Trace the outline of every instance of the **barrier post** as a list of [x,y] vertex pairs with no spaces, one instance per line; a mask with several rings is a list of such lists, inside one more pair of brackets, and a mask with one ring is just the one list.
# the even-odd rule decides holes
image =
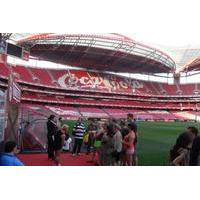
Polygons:
[[11,72],[8,83],[8,85],[7,97],[6,104],[7,121],[6,125],[5,132],[4,142],[9,141],[11,140],[16,142],[19,143],[18,139],[19,129],[19,107],[21,99],[21,91],[20,87],[17,83]]

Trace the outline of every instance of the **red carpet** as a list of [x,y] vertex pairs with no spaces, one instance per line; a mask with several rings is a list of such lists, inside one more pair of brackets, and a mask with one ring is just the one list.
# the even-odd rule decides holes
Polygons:
[[[17,157],[23,162],[25,166],[55,166],[55,165],[54,161],[49,161],[47,155],[48,154],[19,154]],[[91,155],[88,155],[82,154],[79,156],[77,156],[73,157],[72,154],[64,153],[61,156],[61,165],[64,166],[94,166],[94,163],[88,162],[91,158]]]

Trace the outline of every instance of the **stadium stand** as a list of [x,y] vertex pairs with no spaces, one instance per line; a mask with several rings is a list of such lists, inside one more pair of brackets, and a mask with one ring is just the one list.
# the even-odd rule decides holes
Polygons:
[[103,109],[96,108],[86,107],[79,107],[79,112],[80,112],[82,116],[89,118],[89,117],[100,118],[109,118],[109,116],[105,111],[104,113]]
[[7,65],[3,63],[0,63],[0,76],[3,76],[5,78],[6,77],[7,79],[10,72],[9,69]]
[[19,66],[13,66],[12,69],[17,75],[18,73],[19,79],[20,79],[26,82],[34,82],[33,77],[32,73],[31,75],[29,68],[28,70],[28,67],[21,66],[17,65]]
[[81,114],[78,109],[78,108],[67,106],[64,107],[60,106],[45,106],[45,108],[50,110],[51,111],[55,114],[59,116],[65,117],[69,119],[71,119],[75,118],[75,119],[81,116]]
[[[17,76],[20,82],[25,83],[36,84],[38,80],[40,86],[43,86],[47,88],[55,88],[55,83],[58,83],[57,87],[61,89],[72,88],[74,89],[94,91],[94,88],[100,92],[106,90],[111,93],[114,94],[114,93],[122,95],[123,94],[130,95],[155,96],[162,96],[163,92],[166,92],[166,96],[169,95],[181,95],[176,93],[181,90],[182,95],[193,95],[195,90],[198,90],[198,84],[176,85],[169,85],[165,83],[160,83],[143,81],[134,79],[131,81],[125,78],[112,76],[109,81],[109,75],[103,75],[99,73],[89,73],[85,71],[65,70],[49,70],[24,67],[25,66],[13,66],[12,68],[14,72]],[[9,71],[8,67],[4,64],[1,64],[0,72],[0,76],[8,77]]]
[[185,85],[186,84],[178,86],[180,87],[180,91],[181,90],[183,95],[189,95],[194,94],[195,89],[195,85],[197,84],[189,84]]
[[52,75],[50,70],[46,69],[45,70],[48,74],[51,79],[51,83],[52,83],[57,86],[57,80],[54,79],[53,75]]
[[124,111],[126,110],[118,109],[102,109],[107,113],[108,113],[110,117],[118,119],[119,118],[126,118],[128,113],[129,112]]
[[52,83],[51,77],[49,75],[46,71],[45,69],[33,68],[29,68],[31,72],[34,76],[34,77],[38,77],[40,83],[44,85],[51,85]]
[[162,84],[162,88],[165,89],[163,90],[167,92],[167,95],[177,95],[177,86],[175,85]]
[[[22,89],[22,103],[27,104],[34,103],[44,105],[45,103],[51,106],[55,106],[58,104],[65,107],[70,105],[70,107],[79,106],[80,112],[78,111],[79,115],[91,115],[82,113],[94,113],[94,115],[101,115],[105,117],[110,116],[114,116],[118,115],[123,118],[128,113],[120,110],[115,111],[115,109],[121,108],[125,109],[128,108],[137,110],[137,108],[166,110],[192,110],[200,108],[195,104],[199,102],[195,98],[194,91],[198,90],[199,84],[179,84],[169,85],[165,83],[159,83],[151,81],[144,81],[103,73],[91,72],[80,70],[57,70],[28,67],[17,65],[18,66],[11,66],[14,73],[19,82]],[[0,63],[0,67],[0,84],[1,88],[5,88],[7,84],[7,78],[10,72],[9,67],[5,64]],[[105,107],[112,110],[101,110]],[[98,105],[102,109],[96,109]],[[174,118],[171,116],[167,117],[169,119]],[[189,100],[188,97],[192,97]]]

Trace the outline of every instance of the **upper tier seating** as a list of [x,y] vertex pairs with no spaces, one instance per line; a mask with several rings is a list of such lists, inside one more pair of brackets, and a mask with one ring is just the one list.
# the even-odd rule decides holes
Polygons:
[[28,68],[31,70],[32,74],[34,74],[35,77],[39,78],[39,82],[44,85],[54,85],[52,84],[52,80],[51,78],[45,69],[33,68]]
[[165,92],[166,90],[166,94],[169,95],[177,95],[177,86],[175,85],[169,85],[164,83],[163,82],[162,87],[164,90]]
[[28,71],[27,67],[21,66],[13,66],[12,69],[13,67],[13,71],[19,75],[19,79],[20,79],[26,82],[34,82],[32,74],[31,75],[30,71]]
[[194,84],[186,84],[188,85],[185,84],[183,85],[179,85],[180,88],[183,93],[181,94],[186,95],[193,95],[194,94],[195,86]]
[[7,65],[6,65],[2,63],[0,63],[0,75],[6,77],[8,77],[10,75],[10,71]]
[[21,82],[26,82],[33,83],[37,85],[43,85],[46,87],[50,87],[55,88],[55,86],[62,88],[71,88],[79,90],[88,90],[105,92],[110,93],[117,93],[121,95],[124,93],[130,94],[149,95],[193,95],[195,90],[196,91],[200,89],[200,84],[185,84],[179,85],[175,84],[173,85],[169,85],[165,83],[159,83],[148,81],[144,81],[113,75],[99,73],[93,72],[70,70],[59,70],[32,68],[28,68],[20,65],[14,66],[10,70],[7,65],[0,63],[0,77],[8,77],[11,71],[12,70],[16,77]]

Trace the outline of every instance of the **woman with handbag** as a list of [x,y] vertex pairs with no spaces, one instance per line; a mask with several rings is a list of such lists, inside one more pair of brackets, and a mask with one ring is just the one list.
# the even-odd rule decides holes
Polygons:
[[95,160],[96,154],[98,157],[98,159],[95,164],[97,165],[101,165],[99,161],[99,150],[101,146],[101,140],[104,133],[104,129],[102,125],[103,124],[99,124],[97,125],[95,130],[93,130],[93,136],[92,155],[91,160],[87,162],[95,162]]

